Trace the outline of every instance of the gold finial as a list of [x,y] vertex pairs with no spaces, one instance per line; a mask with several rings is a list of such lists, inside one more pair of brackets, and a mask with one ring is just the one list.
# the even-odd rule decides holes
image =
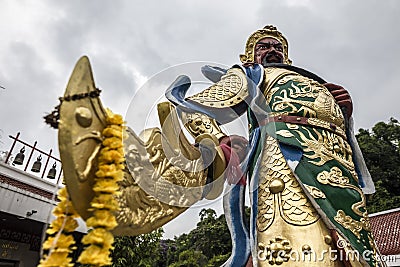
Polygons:
[[242,63],[255,63],[254,50],[255,46],[262,38],[270,37],[275,39],[282,43],[284,56],[284,63],[291,64],[292,62],[288,57],[288,44],[287,39],[283,36],[281,32],[279,32],[275,26],[271,25],[266,25],[263,29],[259,29],[250,36],[246,42],[245,53],[240,55],[240,59]]

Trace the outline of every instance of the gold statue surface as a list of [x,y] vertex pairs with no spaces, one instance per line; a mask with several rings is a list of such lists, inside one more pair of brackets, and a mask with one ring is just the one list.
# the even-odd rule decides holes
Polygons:
[[[181,130],[175,109],[170,103],[165,102],[158,105],[158,111],[161,128],[144,129],[138,137],[130,127],[122,133],[124,141],[125,168],[123,178],[119,183],[119,193],[114,196],[119,204],[119,209],[115,214],[118,224],[112,232],[116,235],[137,235],[149,232],[160,227],[183,212],[189,207],[204,197],[209,198],[216,198],[222,191],[220,186],[205,191],[207,172],[199,149],[190,144]],[[99,91],[95,86],[91,67],[87,57],[82,57],[77,63],[69,81],[60,109],[59,136],[59,147],[64,170],[65,182],[73,204],[80,216],[85,219],[90,218],[92,211],[90,203],[94,196],[93,187],[95,174],[97,170],[97,158],[103,141],[102,132],[106,124],[106,113],[98,97]],[[202,144],[215,150],[217,142],[207,131],[202,131],[202,137],[197,140]],[[219,167],[225,164],[221,151],[216,157],[220,162]],[[220,177],[223,170],[215,167],[215,176]]]

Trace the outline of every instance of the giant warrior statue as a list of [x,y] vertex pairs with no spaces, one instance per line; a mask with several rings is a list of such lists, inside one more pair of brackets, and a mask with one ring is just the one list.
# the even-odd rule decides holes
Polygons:
[[[136,235],[149,232],[169,222],[202,198],[215,199],[223,193],[223,206],[232,238],[232,255],[223,266],[268,266],[272,265],[293,266],[382,266],[378,260],[379,254],[372,236],[367,212],[365,195],[373,192],[373,185],[354,136],[352,126],[352,103],[347,91],[340,86],[329,83],[312,73],[292,65],[288,55],[288,40],[273,26],[269,25],[251,34],[247,41],[244,54],[240,56],[241,63],[227,70],[210,66],[203,66],[202,73],[214,84],[193,96],[184,96],[190,86],[190,78],[181,75],[166,91],[167,102],[158,104],[160,128],[145,129],[139,136],[128,127],[124,132],[124,176],[114,197],[120,205],[115,215],[118,226],[112,231],[114,235]],[[88,58],[84,57],[77,63],[69,82],[59,110],[59,145],[67,189],[76,210],[85,220],[91,216],[90,202],[93,197],[93,177],[96,172],[99,149],[102,144],[102,132],[105,126],[106,113],[99,99],[99,91],[95,86]],[[249,140],[239,136],[227,136],[219,126],[227,123],[247,112],[249,127]],[[250,230],[244,226],[244,202],[246,185],[249,187],[251,208]],[[180,127],[179,119],[195,141],[191,144]],[[343,257],[349,253],[356,254],[360,257]],[[329,255],[336,250],[336,257]]]

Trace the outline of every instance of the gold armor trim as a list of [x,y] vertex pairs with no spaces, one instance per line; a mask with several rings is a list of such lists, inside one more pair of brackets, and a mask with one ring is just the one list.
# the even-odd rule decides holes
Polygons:
[[258,245],[258,249],[262,252],[257,255],[261,258],[265,258],[271,265],[277,264],[275,265],[279,265],[284,262],[288,262],[290,258],[290,254],[289,254],[292,250],[291,246],[290,241],[281,236],[278,236],[268,241],[267,245],[261,242]]
[[215,146],[216,154],[215,161],[213,162],[213,166],[214,174],[212,175],[213,179],[213,183],[208,185],[210,188],[210,192],[204,198],[211,200],[215,199],[222,194],[225,179],[223,175],[226,165],[225,157],[222,150],[219,146],[219,140],[226,135],[221,129],[218,125],[215,120],[211,118],[206,115],[199,113],[188,113],[182,112],[181,119],[185,127],[191,135],[195,138],[195,142],[199,143],[205,140],[212,140]]
[[[330,260],[328,256],[324,257],[320,256],[325,252],[334,249],[332,243],[326,242],[326,236],[330,236],[330,233],[323,221],[308,199],[293,173],[287,164],[279,148],[277,140],[270,136],[267,136],[261,156],[259,160],[264,163],[260,170],[259,177],[260,177],[258,193],[258,206],[256,226],[257,232],[256,239],[258,257],[256,260],[258,266],[274,266],[280,264],[287,266],[308,266],[312,267],[323,266],[344,266],[339,262]],[[311,251],[311,257],[301,257],[306,254]]]
[[274,218],[278,212],[283,220],[287,223],[295,225],[306,225],[311,224],[319,219],[319,215],[308,200],[279,149],[278,141],[271,136],[267,136],[265,143],[261,161],[264,163],[260,170],[260,177],[258,199],[258,206],[257,227],[258,231],[266,231],[274,221]]
[[[272,109],[280,115],[298,115],[310,118],[310,123],[314,122],[313,120],[320,125],[324,122],[327,122],[322,125],[329,127],[329,123],[336,125],[338,129],[344,134],[344,118],[339,106],[326,87],[311,79],[294,73],[287,72],[288,75],[281,78],[276,82],[277,86],[271,89],[266,97],[268,102],[270,102],[273,96],[273,104]],[[293,81],[298,82],[298,86],[291,82],[289,89],[282,91],[281,95],[272,96],[276,91],[280,89],[279,86]],[[309,98],[314,100],[301,100],[297,98]],[[293,104],[299,104],[301,108],[298,108]]]
[[330,123],[326,121],[315,118],[308,118],[307,121],[311,126],[314,126],[326,129],[335,133],[336,133],[344,139],[346,138],[346,134],[344,130],[341,128],[336,127],[335,129],[332,129],[332,127]]
[[313,198],[318,199],[316,198],[321,198],[326,199],[326,195],[319,189],[316,187],[310,185],[304,184],[304,186]]
[[282,68],[268,67],[269,68],[264,68],[264,80],[263,80],[261,88],[265,88],[263,93],[266,99],[267,104],[271,101],[272,95],[280,88],[278,87],[271,87],[275,84],[284,76],[290,74],[295,75],[298,73],[291,71]]
[[335,186],[333,187],[348,188],[354,190],[358,192],[361,198],[361,201],[353,204],[352,207],[353,212],[359,216],[363,216],[365,214],[359,209],[361,208],[365,208],[366,204],[366,200],[364,195],[361,189],[357,186],[350,184],[350,179],[342,174],[342,171],[337,167],[332,167],[330,171],[331,172],[325,171],[320,172],[317,176],[317,181],[321,183],[321,184]]
[[182,115],[181,119],[185,127],[191,135],[195,138],[201,135],[202,134],[207,134],[214,135],[218,140],[225,136],[226,136],[218,125],[215,120],[202,113],[182,113]]
[[[310,159],[310,163],[320,166],[333,159],[337,160],[341,164],[351,172],[353,178],[357,181],[358,178],[354,168],[354,164],[352,160],[352,153],[350,145],[340,136],[327,130],[318,130],[314,128],[310,129],[302,126],[298,126],[303,130],[295,130],[299,136],[298,140],[303,147],[304,156]],[[287,138],[296,137],[291,132],[284,130],[276,131],[276,134]],[[307,137],[306,135],[303,131],[307,133]]]
[[221,108],[232,107],[241,102],[249,96],[247,85],[248,85],[247,78],[246,76],[240,68],[230,68],[226,74],[222,76],[220,81],[201,92],[192,96],[188,97],[188,99],[199,103],[203,105],[208,107]]
[[284,63],[289,64],[293,63],[288,56],[288,43],[286,38],[279,32],[275,26],[271,25],[267,25],[262,29],[257,30],[257,31],[250,35],[246,43],[245,54],[240,54],[240,59],[242,63],[254,63],[255,61],[254,53],[255,53],[254,49],[256,44],[262,39],[269,37],[273,38],[277,40],[281,43],[283,47],[284,57]]
[[336,215],[333,219],[340,224],[345,228],[349,230],[359,239],[361,238],[360,232],[363,229],[369,232],[371,231],[368,217],[365,213],[365,218],[363,218],[359,221],[358,221],[347,215],[346,214],[343,210],[338,210]]

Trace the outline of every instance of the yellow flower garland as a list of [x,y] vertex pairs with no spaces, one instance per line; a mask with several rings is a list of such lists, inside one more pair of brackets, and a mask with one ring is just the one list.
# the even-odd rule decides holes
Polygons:
[[[112,261],[110,257],[110,253],[113,248],[114,237],[110,231],[117,226],[117,221],[113,213],[119,208],[118,203],[113,196],[118,193],[119,187],[117,183],[123,179],[124,160],[123,145],[122,141],[123,135],[124,124],[122,116],[114,114],[107,109],[107,127],[102,131],[103,139],[102,146],[98,158],[98,171],[96,172],[95,182],[93,189],[95,196],[91,202],[93,216],[87,219],[86,223],[88,227],[93,227],[83,238],[82,243],[88,245],[78,258],[78,262],[94,266],[102,266],[111,265]],[[58,197],[60,201],[52,213],[57,217],[51,224],[49,228],[46,232],[50,235],[47,240],[43,243],[43,249],[50,251],[40,262],[39,267],[64,267],[73,266],[72,258],[68,257],[71,251],[77,247],[72,247],[75,243],[72,236],[67,234],[72,232],[77,228],[78,224],[75,218],[80,217],[73,207],[68,195],[65,187],[59,190]]]
[[113,114],[111,111],[107,110],[107,126],[102,133],[104,139],[102,145],[98,159],[98,170],[96,173],[95,182],[93,189],[95,196],[92,201],[91,205],[93,212],[93,216],[87,219],[86,223],[88,227],[94,227],[82,240],[82,243],[88,245],[78,258],[78,262],[95,266],[100,266],[111,265],[110,253],[113,248],[114,237],[110,231],[117,226],[117,222],[114,213],[119,208],[118,203],[113,196],[118,193],[118,182],[123,179],[124,159],[122,138],[123,136],[123,121],[122,116]]
[[53,211],[53,214],[57,217],[50,225],[46,233],[50,235],[43,244],[43,249],[47,250],[49,251],[40,262],[39,267],[64,267],[73,266],[72,259],[68,254],[77,247],[72,247],[75,243],[73,236],[68,234],[71,233],[77,228],[78,224],[75,218],[79,217],[70,200],[66,187],[64,187],[58,191],[58,197],[60,201]]

